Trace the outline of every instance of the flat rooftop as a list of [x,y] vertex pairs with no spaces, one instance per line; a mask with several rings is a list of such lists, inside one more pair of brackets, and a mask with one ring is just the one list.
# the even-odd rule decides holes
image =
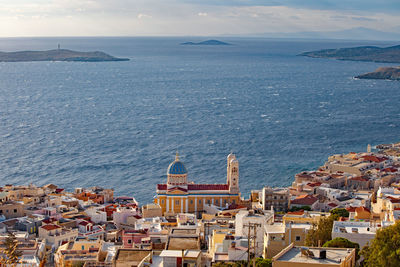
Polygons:
[[198,238],[188,237],[170,237],[169,239],[168,246],[168,250],[181,250],[183,249],[196,250],[200,249],[200,247]]
[[[308,251],[311,251],[315,257],[304,256],[301,252],[301,247],[293,247],[276,260],[277,261],[294,262],[300,263],[321,264],[331,264],[329,265],[339,264],[345,260],[351,253],[352,249],[347,249],[317,248],[308,248]],[[326,250],[326,259],[319,259],[319,251]]]
[[116,260],[123,261],[139,261],[139,262],[147,256],[152,253],[150,250],[145,250],[125,249],[119,249],[117,252],[116,256]]
[[185,229],[179,228],[181,229],[172,229],[172,234],[175,234],[173,235],[178,234],[176,235],[183,234],[192,234],[192,235],[196,234],[196,229]]

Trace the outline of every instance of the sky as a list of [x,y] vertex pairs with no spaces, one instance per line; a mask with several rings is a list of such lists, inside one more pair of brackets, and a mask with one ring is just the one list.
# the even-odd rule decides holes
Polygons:
[[382,31],[400,33],[400,0],[37,0],[36,0],[0,0],[0,37],[39,36],[207,36],[230,35],[248,35],[264,33],[296,32],[311,31],[337,31],[361,27]]

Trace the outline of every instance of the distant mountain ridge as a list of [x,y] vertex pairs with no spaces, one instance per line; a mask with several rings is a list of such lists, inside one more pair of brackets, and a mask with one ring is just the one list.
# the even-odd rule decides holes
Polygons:
[[304,56],[316,58],[329,58],[341,60],[364,61],[368,61],[386,63],[400,63],[400,45],[396,45],[398,46],[393,46],[384,48],[373,46],[366,46],[349,48],[329,49],[301,53],[300,56]]
[[[335,39],[358,40],[368,40],[391,41],[400,40],[400,32],[391,32],[381,31],[373,29],[362,27],[357,27],[348,29],[335,31],[313,31],[291,32],[270,32],[247,34],[245,36],[259,37],[274,38],[284,38],[307,39]],[[231,35],[234,36],[239,36],[237,35]]]
[[0,52],[0,62],[18,62],[41,61],[72,61],[91,62],[114,61],[128,61],[128,58],[120,58],[114,57],[103,52],[98,51],[90,52],[82,52],[65,49],[53,49],[55,50],[39,51],[27,51],[5,52]]
[[224,42],[217,40],[205,40],[207,41],[197,42],[186,42],[180,44],[182,45],[232,45],[229,43]]

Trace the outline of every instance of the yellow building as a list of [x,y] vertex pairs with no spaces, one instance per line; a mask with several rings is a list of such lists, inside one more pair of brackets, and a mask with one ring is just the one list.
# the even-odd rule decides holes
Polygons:
[[270,225],[265,225],[264,232],[264,245],[263,258],[271,258],[279,253],[285,248],[292,243],[296,246],[304,246],[306,237],[308,232],[311,228],[314,223],[318,223],[322,215],[323,216],[328,216],[328,213],[314,212],[300,211],[295,212],[288,212],[283,218],[283,222]]
[[187,178],[188,174],[183,162],[179,161],[179,156],[177,153],[175,160],[169,166],[167,172],[167,184],[157,184],[157,195],[154,202],[162,207],[163,214],[173,214],[186,212],[193,213],[202,212],[205,204],[223,207],[232,204],[236,204],[240,201],[239,182],[239,164],[234,154],[229,154],[227,158],[227,180],[226,184],[202,184],[188,183]]

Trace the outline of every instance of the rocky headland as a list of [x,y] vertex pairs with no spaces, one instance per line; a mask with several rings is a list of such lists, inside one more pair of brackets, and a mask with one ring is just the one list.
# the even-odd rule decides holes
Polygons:
[[400,45],[388,47],[383,48],[374,46],[366,46],[349,48],[329,49],[307,52],[301,53],[300,56],[305,56],[315,58],[328,58],[340,60],[363,61],[379,62],[384,63],[400,63]]
[[354,78],[365,79],[379,79],[396,80],[400,80],[400,67],[381,67],[372,72],[368,73],[357,76]]
[[0,62],[18,62],[41,61],[64,61],[87,62],[93,62],[116,61],[128,61],[128,58],[118,58],[105,53],[100,51],[88,52],[82,52],[65,49],[53,49],[55,50],[39,51],[27,51],[5,52],[0,52]]

